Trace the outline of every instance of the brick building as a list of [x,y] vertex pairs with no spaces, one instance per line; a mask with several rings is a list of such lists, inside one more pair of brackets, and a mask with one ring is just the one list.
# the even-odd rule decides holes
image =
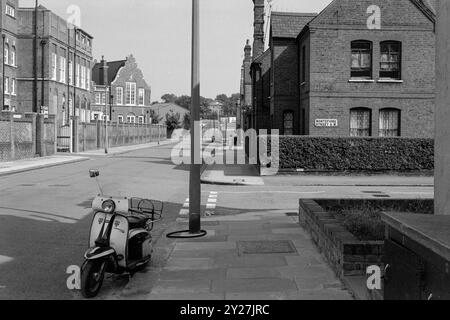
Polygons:
[[0,67],[3,80],[1,84],[2,86],[0,92],[3,105],[2,110],[5,111],[15,111],[18,109],[17,98],[17,84],[18,62],[17,58],[18,46],[17,34],[18,30],[17,21],[17,16],[18,0],[1,0],[1,12],[0,16],[2,29],[2,44],[4,55],[4,60]]
[[125,60],[107,62],[103,58],[101,62],[95,64],[92,73],[92,79],[94,83],[93,102],[93,110],[92,119],[103,119],[105,115],[109,119],[115,122],[138,123],[150,123],[151,89],[144,79],[143,72],[139,68],[133,55],[129,55]]
[[[432,137],[434,133],[435,43],[434,25],[435,14],[429,1],[411,0],[334,0],[320,14],[288,13],[271,13],[269,49],[265,52],[260,53],[261,43],[254,50],[251,72],[253,87],[253,127],[260,129],[279,129],[282,134],[295,134],[325,136],[389,136]],[[255,34],[260,35],[260,19],[255,19]],[[380,22],[379,28],[373,25],[373,21]],[[255,11],[257,2],[264,3],[264,0],[255,0]]]
[[[57,120],[60,125],[67,124],[71,115],[79,116],[81,121],[89,121],[90,117],[91,92],[92,48],[93,37],[86,32],[79,28],[70,26],[65,19],[55,14],[43,6],[36,8],[16,8],[17,44],[17,112],[47,112],[52,115],[56,115]],[[37,48],[34,41],[35,30],[37,31]],[[35,22],[35,14],[37,18],[37,26]]]

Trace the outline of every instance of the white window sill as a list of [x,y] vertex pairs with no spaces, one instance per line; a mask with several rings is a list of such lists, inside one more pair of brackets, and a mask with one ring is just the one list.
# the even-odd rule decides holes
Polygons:
[[381,83],[404,83],[404,81],[403,80],[387,79],[380,79],[376,82]]
[[306,82],[303,82],[299,85],[302,87],[306,85]]
[[351,79],[347,82],[354,83],[373,83],[376,81],[372,79]]

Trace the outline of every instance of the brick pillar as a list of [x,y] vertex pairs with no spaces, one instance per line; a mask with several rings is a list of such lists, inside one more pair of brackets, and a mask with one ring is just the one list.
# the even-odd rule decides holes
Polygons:
[[44,157],[45,155],[45,151],[44,130],[44,115],[42,114],[37,114],[36,119],[36,154],[40,157]]
[[9,113],[10,127],[10,158],[11,160],[15,160],[15,138],[14,121],[14,117],[12,113]]
[[96,123],[96,137],[97,149],[100,149],[101,147],[101,124],[99,120],[97,120]]
[[446,0],[439,0],[437,8],[436,43],[436,82],[437,86],[436,105],[436,118],[435,175],[436,179],[435,184],[435,214],[440,215],[450,215],[450,145],[448,142],[450,138],[450,106],[447,101],[450,101],[450,88],[448,84],[450,83],[450,63],[448,53],[448,49],[450,46],[450,1]]
[[36,123],[37,115],[36,113],[26,113],[25,116],[26,119],[30,119],[31,120],[32,128],[32,154],[35,155],[37,154],[37,146],[36,133],[36,129],[37,121]]
[[78,153],[79,151],[79,116],[73,116],[73,151],[74,153]]

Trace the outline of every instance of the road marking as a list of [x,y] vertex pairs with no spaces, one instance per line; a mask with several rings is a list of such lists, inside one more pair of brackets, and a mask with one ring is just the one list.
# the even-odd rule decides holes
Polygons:
[[206,216],[212,216],[215,214],[215,210],[217,205],[218,199],[218,192],[212,191],[211,191],[209,195],[206,208],[207,210],[205,213]]
[[324,191],[305,192],[301,192],[283,191],[250,191],[246,192],[221,192],[221,194],[251,194],[262,193],[260,194],[269,193],[288,194],[322,194],[326,192]]
[[10,262],[14,259],[13,258],[6,256],[4,256],[0,255],[0,265],[6,263]]
[[14,217],[27,219],[44,222],[56,222],[70,224],[74,224],[78,222],[78,220],[73,218],[55,214],[29,210],[12,208],[0,207],[0,216],[10,216]]

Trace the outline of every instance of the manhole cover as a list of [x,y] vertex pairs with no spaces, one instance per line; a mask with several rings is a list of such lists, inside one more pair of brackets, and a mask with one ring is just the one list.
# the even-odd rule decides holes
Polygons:
[[291,241],[237,241],[238,255],[251,254],[281,254],[285,253],[288,254],[297,252],[294,245]]
[[289,212],[285,214],[289,217],[297,217],[299,214],[296,212]]

